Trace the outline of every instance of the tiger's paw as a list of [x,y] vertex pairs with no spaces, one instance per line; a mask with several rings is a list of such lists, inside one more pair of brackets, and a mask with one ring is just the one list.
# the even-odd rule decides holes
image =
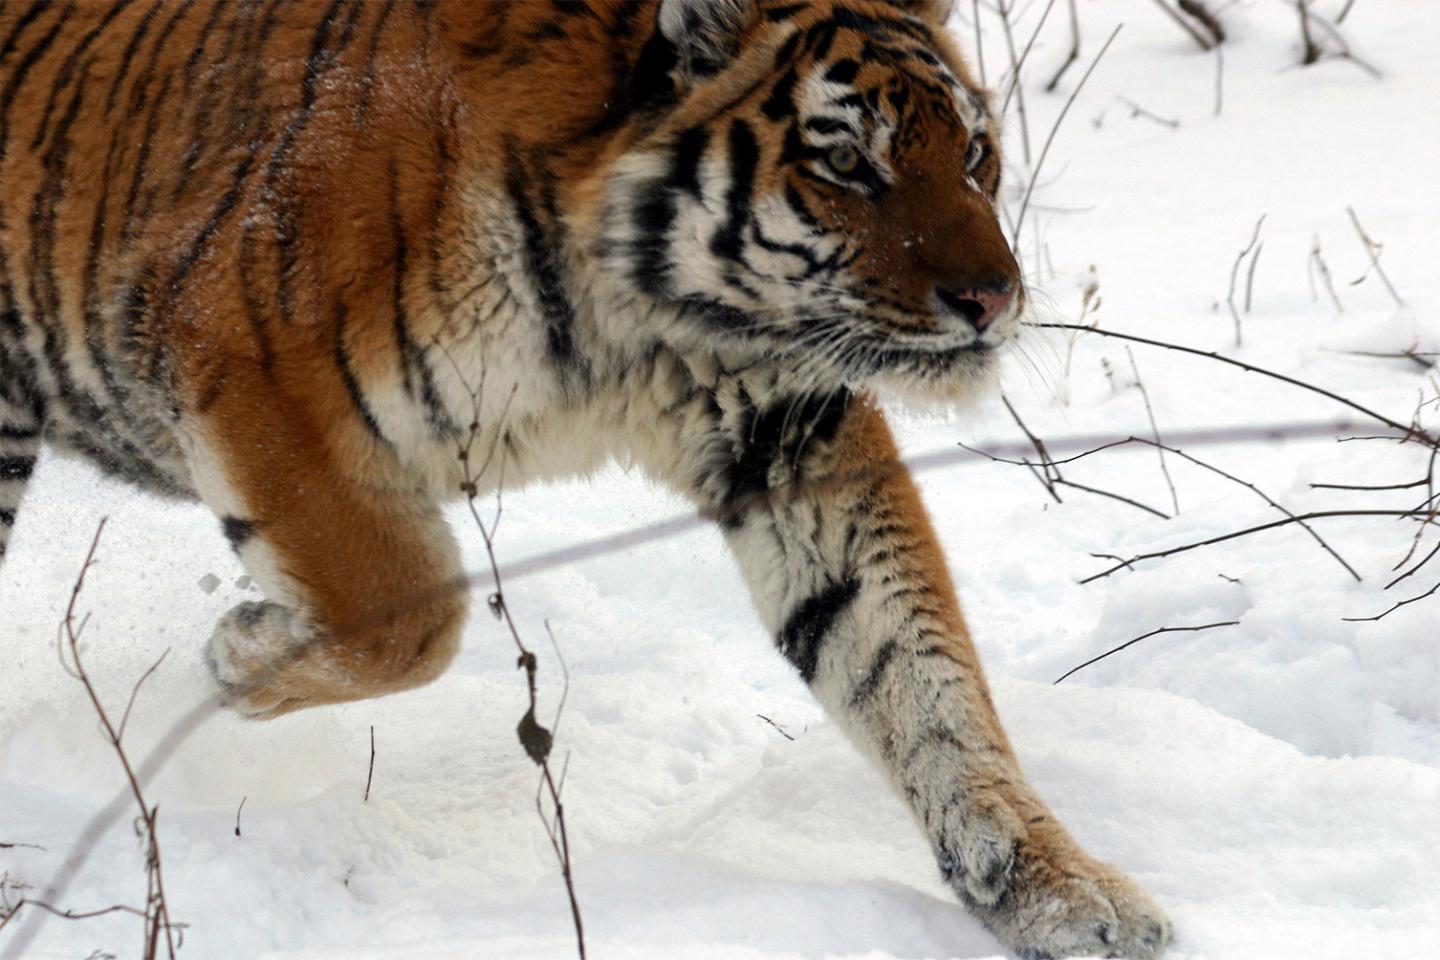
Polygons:
[[1115,868],[1086,856],[1065,834],[1059,832],[1024,837],[1011,851],[998,852],[988,860],[989,873],[953,875],[947,870],[947,877],[965,902],[999,940],[1025,960],[1086,956],[1148,960],[1161,957],[1170,939],[1171,927],[1164,913],[1135,882]]
[[303,699],[293,696],[296,674],[304,669],[303,660],[310,643],[309,631],[303,628],[294,613],[286,607],[270,602],[244,602],[229,610],[218,622],[204,652],[206,665],[219,690],[221,701],[225,706],[250,719],[270,719],[304,706]]

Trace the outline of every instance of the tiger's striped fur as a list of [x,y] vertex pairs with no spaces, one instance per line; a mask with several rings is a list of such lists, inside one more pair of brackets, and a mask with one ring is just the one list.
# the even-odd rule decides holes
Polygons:
[[235,608],[214,629],[206,659],[233,707],[258,717],[406,689],[437,677],[453,655],[465,613],[457,551],[438,504],[457,496],[482,450],[481,489],[580,472],[617,456],[682,491],[723,526],[766,626],[820,701],[886,769],[931,840],[942,870],[963,901],[1009,946],[1025,955],[1159,956],[1169,935],[1165,917],[1128,879],[1081,852],[1026,782],[998,723],[931,527],[868,390],[880,383],[949,398],[983,386],[1024,305],[1017,268],[995,218],[999,165],[989,108],[942,29],[945,0],[675,0],[499,3],[356,0],[6,0],[0,10],[0,556],[42,440],[156,493],[205,501],[268,599]]

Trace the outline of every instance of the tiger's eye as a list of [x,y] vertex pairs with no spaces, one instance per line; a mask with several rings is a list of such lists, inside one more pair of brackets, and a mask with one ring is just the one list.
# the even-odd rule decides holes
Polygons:
[[860,156],[857,150],[850,146],[837,146],[831,150],[827,158],[828,165],[836,172],[843,175],[847,175],[854,172],[859,165]]
[[967,171],[972,173],[989,157],[990,149],[988,138],[982,135],[977,135],[970,142],[966,150],[964,160]]

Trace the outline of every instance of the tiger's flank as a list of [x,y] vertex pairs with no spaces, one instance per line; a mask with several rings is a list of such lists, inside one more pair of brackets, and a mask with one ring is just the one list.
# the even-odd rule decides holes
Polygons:
[[953,403],[986,388],[1027,302],[1017,266],[995,217],[1001,167],[994,114],[944,29],[949,0],[679,0],[559,2],[11,0],[0,7],[0,554],[4,553],[42,442],[162,496],[203,502],[266,598],[226,613],[204,648],[212,679],[234,710],[256,718],[403,691],[439,677],[455,653],[467,610],[458,550],[440,509],[467,485],[456,440],[498,453],[474,481],[481,491],[581,473],[620,459],[688,497],[722,528],[775,644],[834,718],[883,769],[922,827],[955,894],[1010,949],[1024,956],[1159,957],[1170,935],[1164,915],[1127,877],[1082,852],[1027,782],[997,719],[937,541],[871,391],[880,386],[926,402]]

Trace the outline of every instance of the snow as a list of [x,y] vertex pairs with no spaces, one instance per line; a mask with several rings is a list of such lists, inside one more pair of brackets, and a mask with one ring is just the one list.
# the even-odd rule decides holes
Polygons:
[[[1411,532],[1391,519],[1317,520],[1317,529],[1365,579],[1358,583],[1294,526],[1190,552],[1080,586],[1107,562],[1278,518],[1255,493],[1171,458],[1182,513],[1169,521],[1071,489],[1057,505],[1022,468],[971,461],[920,477],[1016,749],[1035,783],[1089,850],[1131,872],[1172,915],[1175,958],[1429,958],[1440,948],[1440,595],[1373,622],[1355,622],[1435,584],[1435,566],[1386,591]],[[1093,264],[1104,328],[1182,342],[1315,382],[1406,422],[1431,374],[1410,361],[1356,357],[1345,351],[1433,350],[1440,339],[1439,188],[1435,185],[1438,5],[1358,2],[1343,29],[1357,52],[1385,73],[1379,82],[1342,60],[1299,70],[1293,8],[1276,0],[1227,6],[1223,113],[1213,116],[1214,63],[1145,0],[1081,3],[1086,48],[1061,87],[1067,92],[1114,22],[1126,24],[1061,128],[1037,189],[1024,247],[1046,318],[1075,322]],[[541,659],[542,714],[556,709],[562,672],[543,630],[551,624],[571,677],[559,738],[579,894],[592,956],[606,960],[993,957],[1001,948],[953,902],[902,805],[817,707],[762,634],[717,534],[704,528],[619,555],[584,560],[514,581],[508,599]],[[172,914],[188,924],[182,956],[208,958],[556,958],[574,955],[563,885],[534,809],[536,774],[514,739],[525,693],[509,642],[479,604],[456,667],[422,692],[254,725],[223,715],[199,727],[153,785]],[[142,691],[126,740],[139,757],[206,689],[198,651],[216,616],[253,592],[206,512],[153,501],[67,461],[43,460],[0,581],[5,667],[0,712],[0,842],[40,844],[0,850],[0,873],[43,887],[84,823],[122,783],[78,686],[58,666],[54,631],[98,517],[112,519],[86,591],[86,661],[108,703],[121,708],[133,682],[167,648],[172,652]],[[1119,341],[1031,333],[1012,359],[1005,389],[1032,429],[1048,439],[1081,433],[1149,434],[1127,355]],[[1417,496],[1312,490],[1309,483],[1396,483],[1423,475],[1425,459],[1413,446],[1301,439],[1191,449],[1295,510],[1408,506]],[[1331,401],[1205,360],[1135,345],[1134,356],[1164,430],[1361,418]],[[614,469],[589,482],[507,494],[498,549],[510,561],[679,514],[681,503]],[[126,818],[108,832],[64,899],[78,909],[143,899],[142,853]],[[1018,434],[997,399],[961,418],[902,416],[898,429],[908,453],[1012,441]],[[1154,450],[1133,447],[1067,467],[1066,476],[1171,511]],[[136,918],[49,922],[25,958],[76,958],[100,947],[127,956],[140,940]],[[1239,352],[1225,301],[1233,261],[1263,213],[1263,248]],[[1369,264],[1344,208],[1358,212],[1406,306],[1398,310],[1375,277],[1350,287]],[[1239,626],[1153,636],[1052,686],[1072,666],[1153,629],[1233,620]],[[1305,264],[1317,237],[1346,312],[1312,296]],[[1033,53],[1039,78],[1064,56],[1067,21],[1058,6]],[[1037,148],[1063,101],[1031,78],[1026,103]],[[1132,114],[1120,96],[1181,124],[1173,129]],[[478,536],[464,536],[469,568],[484,569]],[[363,801],[373,725],[377,750],[370,799]],[[1012,111],[1007,147],[1018,165],[1019,131]]]

